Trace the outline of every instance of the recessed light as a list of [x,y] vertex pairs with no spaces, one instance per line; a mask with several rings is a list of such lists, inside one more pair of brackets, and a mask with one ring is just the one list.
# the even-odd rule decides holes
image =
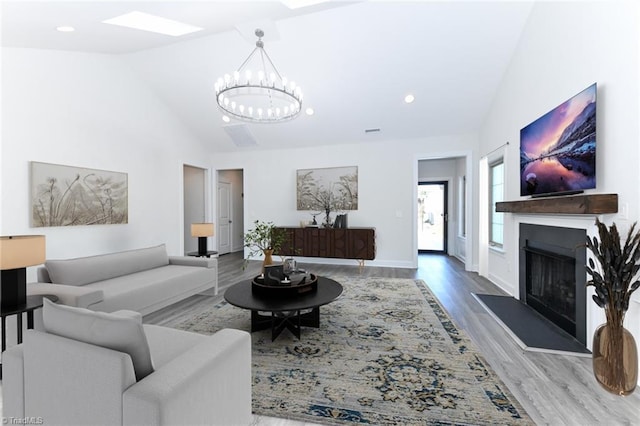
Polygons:
[[314,114],[314,109],[309,107],[305,111],[306,114],[310,116]]
[[224,115],[223,114],[222,119],[225,123],[229,123],[230,122],[230,118],[226,115]]
[[74,32],[75,30],[75,28],[71,26],[58,26],[56,29],[57,31],[62,32]]
[[415,99],[414,95],[410,94],[407,94],[404,99],[405,103],[412,103]]
[[137,11],[134,11],[103,21],[103,23],[109,24],[167,35],[174,36],[179,36],[195,32],[202,30],[202,28],[161,17]]

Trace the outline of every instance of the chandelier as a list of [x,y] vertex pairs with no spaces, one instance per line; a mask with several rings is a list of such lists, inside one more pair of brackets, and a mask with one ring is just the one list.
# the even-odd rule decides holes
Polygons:
[[[301,110],[303,96],[301,88],[295,83],[280,75],[264,48],[264,43],[262,39],[264,32],[260,29],[256,29],[255,34],[258,38],[255,48],[249,56],[233,74],[226,74],[218,79],[215,84],[216,100],[219,107],[228,115],[244,121],[264,123],[280,122],[295,118]],[[251,69],[250,64],[257,65],[257,68]]]

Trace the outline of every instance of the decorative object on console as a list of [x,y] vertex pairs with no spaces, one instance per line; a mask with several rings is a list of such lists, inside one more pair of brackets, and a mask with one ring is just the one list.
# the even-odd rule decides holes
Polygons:
[[354,210],[358,210],[358,169],[356,165],[350,167],[343,167],[316,169],[305,169],[297,170],[297,210],[303,210],[320,211],[312,216],[315,216],[323,212],[325,213],[324,227],[332,227],[330,212]]
[[533,122],[520,130],[520,194],[534,196],[579,193],[586,189],[596,188],[596,83],[590,86]]
[[280,249],[285,240],[285,235],[281,228],[277,228],[272,222],[265,222],[258,220],[254,220],[254,227],[244,234],[244,247],[250,250],[243,266],[246,267],[246,262],[252,257],[262,254],[265,256],[263,262],[263,267],[272,264],[272,254]]
[[31,193],[32,227],[68,226],[110,224],[128,224],[128,178],[126,173],[115,172],[36,162],[31,162]]
[[214,236],[214,223],[192,223],[191,226],[191,235],[198,238],[198,256],[207,256],[208,251],[207,246],[207,238],[213,236]]
[[586,284],[594,287],[596,294],[592,296],[596,304],[605,310],[607,322],[599,327],[594,334],[593,347],[593,366],[595,378],[607,391],[620,395],[629,395],[635,390],[638,376],[638,365],[637,348],[634,338],[623,326],[625,314],[628,309],[631,294],[640,287],[638,276],[640,269],[640,230],[636,231],[636,222],[631,227],[623,245],[618,230],[614,222],[609,228],[596,218],[600,241],[597,237],[587,238],[587,246],[599,263],[597,269],[593,258],[589,258],[587,272],[592,278]]
[[0,280],[0,303],[2,307],[9,307],[26,303],[26,267],[38,265],[44,263],[46,259],[45,235],[22,235],[20,236],[4,236],[0,237],[0,267],[1,273]]
[[[216,100],[219,108],[232,117],[245,121],[262,123],[281,122],[295,118],[301,110],[303,96],[301,89],[294,81],[290,81],[285,77],[281,76],[265,50],[262,39],[264,32],[260,29],[256,29],[255,34],[258,38],[255,48],[249,56],[232,75],[226,74],[215,82]],[[257,68],[250,69],[251,65]]]

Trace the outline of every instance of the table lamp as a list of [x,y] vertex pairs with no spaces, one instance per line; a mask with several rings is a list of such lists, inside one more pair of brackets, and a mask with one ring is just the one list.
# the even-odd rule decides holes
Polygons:
[[191,226],[191,235],[198,238],[198,256],[206,256],[207,252],[207,238],[214,235],[214,223],[192,223]]
[[45,235],[22,235],[18,236],[0,236],[0,304],[3,308],[13,306],[20,305],[26,303],[26,267],[37,265],[44,263],[46,259]]

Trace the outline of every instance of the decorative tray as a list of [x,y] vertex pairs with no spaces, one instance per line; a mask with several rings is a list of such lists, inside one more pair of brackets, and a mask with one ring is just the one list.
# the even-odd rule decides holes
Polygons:
[[317,290],[317,275],[310,273],[293,273],[276,283],[272,279],[269,283],[265,283],[263,275],[257,276],[252,279],[252,292],[272,296],[301,294]]

